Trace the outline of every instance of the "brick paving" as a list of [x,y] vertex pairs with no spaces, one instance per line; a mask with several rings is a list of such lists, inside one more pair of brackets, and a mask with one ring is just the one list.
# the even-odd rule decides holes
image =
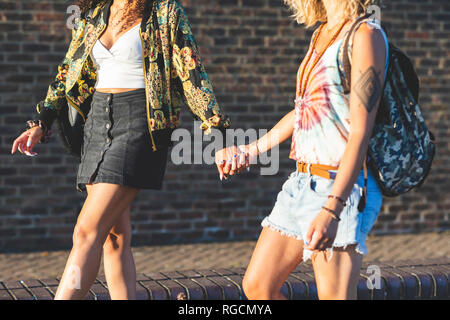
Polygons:
[[[142,273],[182,270],[246,267],[248,263],[256,241],[241,241],[237,242],[207,243],[135,247],[133,250],[137,272]],[[439,233],[429,233],[398,235],[371,236],[366,240],[369,254],[364,261],[395,261],[413,259],[430,259],[450,257],[450,231]],[[69,251],[56,251],[52,252],[16,253],[0,254],[0,281],[37,278],[52,278],[61,276]],[[103,275],[103,266],[99,272]]]

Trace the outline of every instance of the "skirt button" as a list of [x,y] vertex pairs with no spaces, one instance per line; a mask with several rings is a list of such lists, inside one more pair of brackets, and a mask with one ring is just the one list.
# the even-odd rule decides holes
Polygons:
[[110,124],[108,123],[107,122],[105,126],[108,130],[110,128]]

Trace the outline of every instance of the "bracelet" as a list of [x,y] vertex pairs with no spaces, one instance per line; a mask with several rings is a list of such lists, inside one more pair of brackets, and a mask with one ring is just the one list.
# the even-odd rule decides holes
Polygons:
[[34,127],[39,126],[43,131],[43,135],[40,140],[39,143],[48,143],[50,139],[51,134],[52,134],[51,130],[50,130],[43,124],[41,120],[28,120],[26,123],[26,129],[28,130]]
[[329,213],[333,218],[334,219],[338,221],[339,222],[341,220],[337,215],[335,211],[328,208],[324,206],[322,206],[322,210],[323,209]]
[[346,201],[345,201],[340,197],[332,195],[329,195],[328,198],[330,198],[337,199],[345,208],[346,204]]

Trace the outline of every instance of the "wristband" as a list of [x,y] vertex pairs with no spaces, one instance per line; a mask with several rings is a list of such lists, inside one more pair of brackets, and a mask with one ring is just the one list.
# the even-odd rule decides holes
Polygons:
[[341,220],[337,215],[335,211],[328,208],[324,206],[322,206],[322,210],[323,209],[333,217],[333,219],[337,220],[339,222]]
[[340,197],[332,195],[329,195],[328,198],[330,198],[337,199],[344,207],[346,206],[346,202]]
[[48,143],[50,139],[50,137],[52,133],[46,126],[44,126],[41,120],[28,120],[26,123],[26,129],[28,130],[34,127],[39,126],[43,131],[43,135],[39,141],[39,143]]

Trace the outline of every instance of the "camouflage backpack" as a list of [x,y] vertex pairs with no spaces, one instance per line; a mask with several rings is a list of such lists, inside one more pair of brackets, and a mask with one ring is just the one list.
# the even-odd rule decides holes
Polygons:
[[[372,171],[384,196],[396,196],[407,192],[413,188],[421,185],[424,181],[429,172],[435,152],[434,135],[428,130],[418,104],[419,92],[419,80],[410,59],[400,50],[389,42],[389,61],[385,84],[375,123],[369,144],[368,151],[364,165],[365,175],[364,200],[361,204],[361,212],[365,204],[365,196],[367,180],[367,166]],[[346,37],[342,50],[343,64],[345,75],[350,75],[351,69],[349,54],[349,39],[361,23],[371,15],[367,15],[357,19]],[[341,74],[344,92],[350,93],[350,76],[345,77]]]

